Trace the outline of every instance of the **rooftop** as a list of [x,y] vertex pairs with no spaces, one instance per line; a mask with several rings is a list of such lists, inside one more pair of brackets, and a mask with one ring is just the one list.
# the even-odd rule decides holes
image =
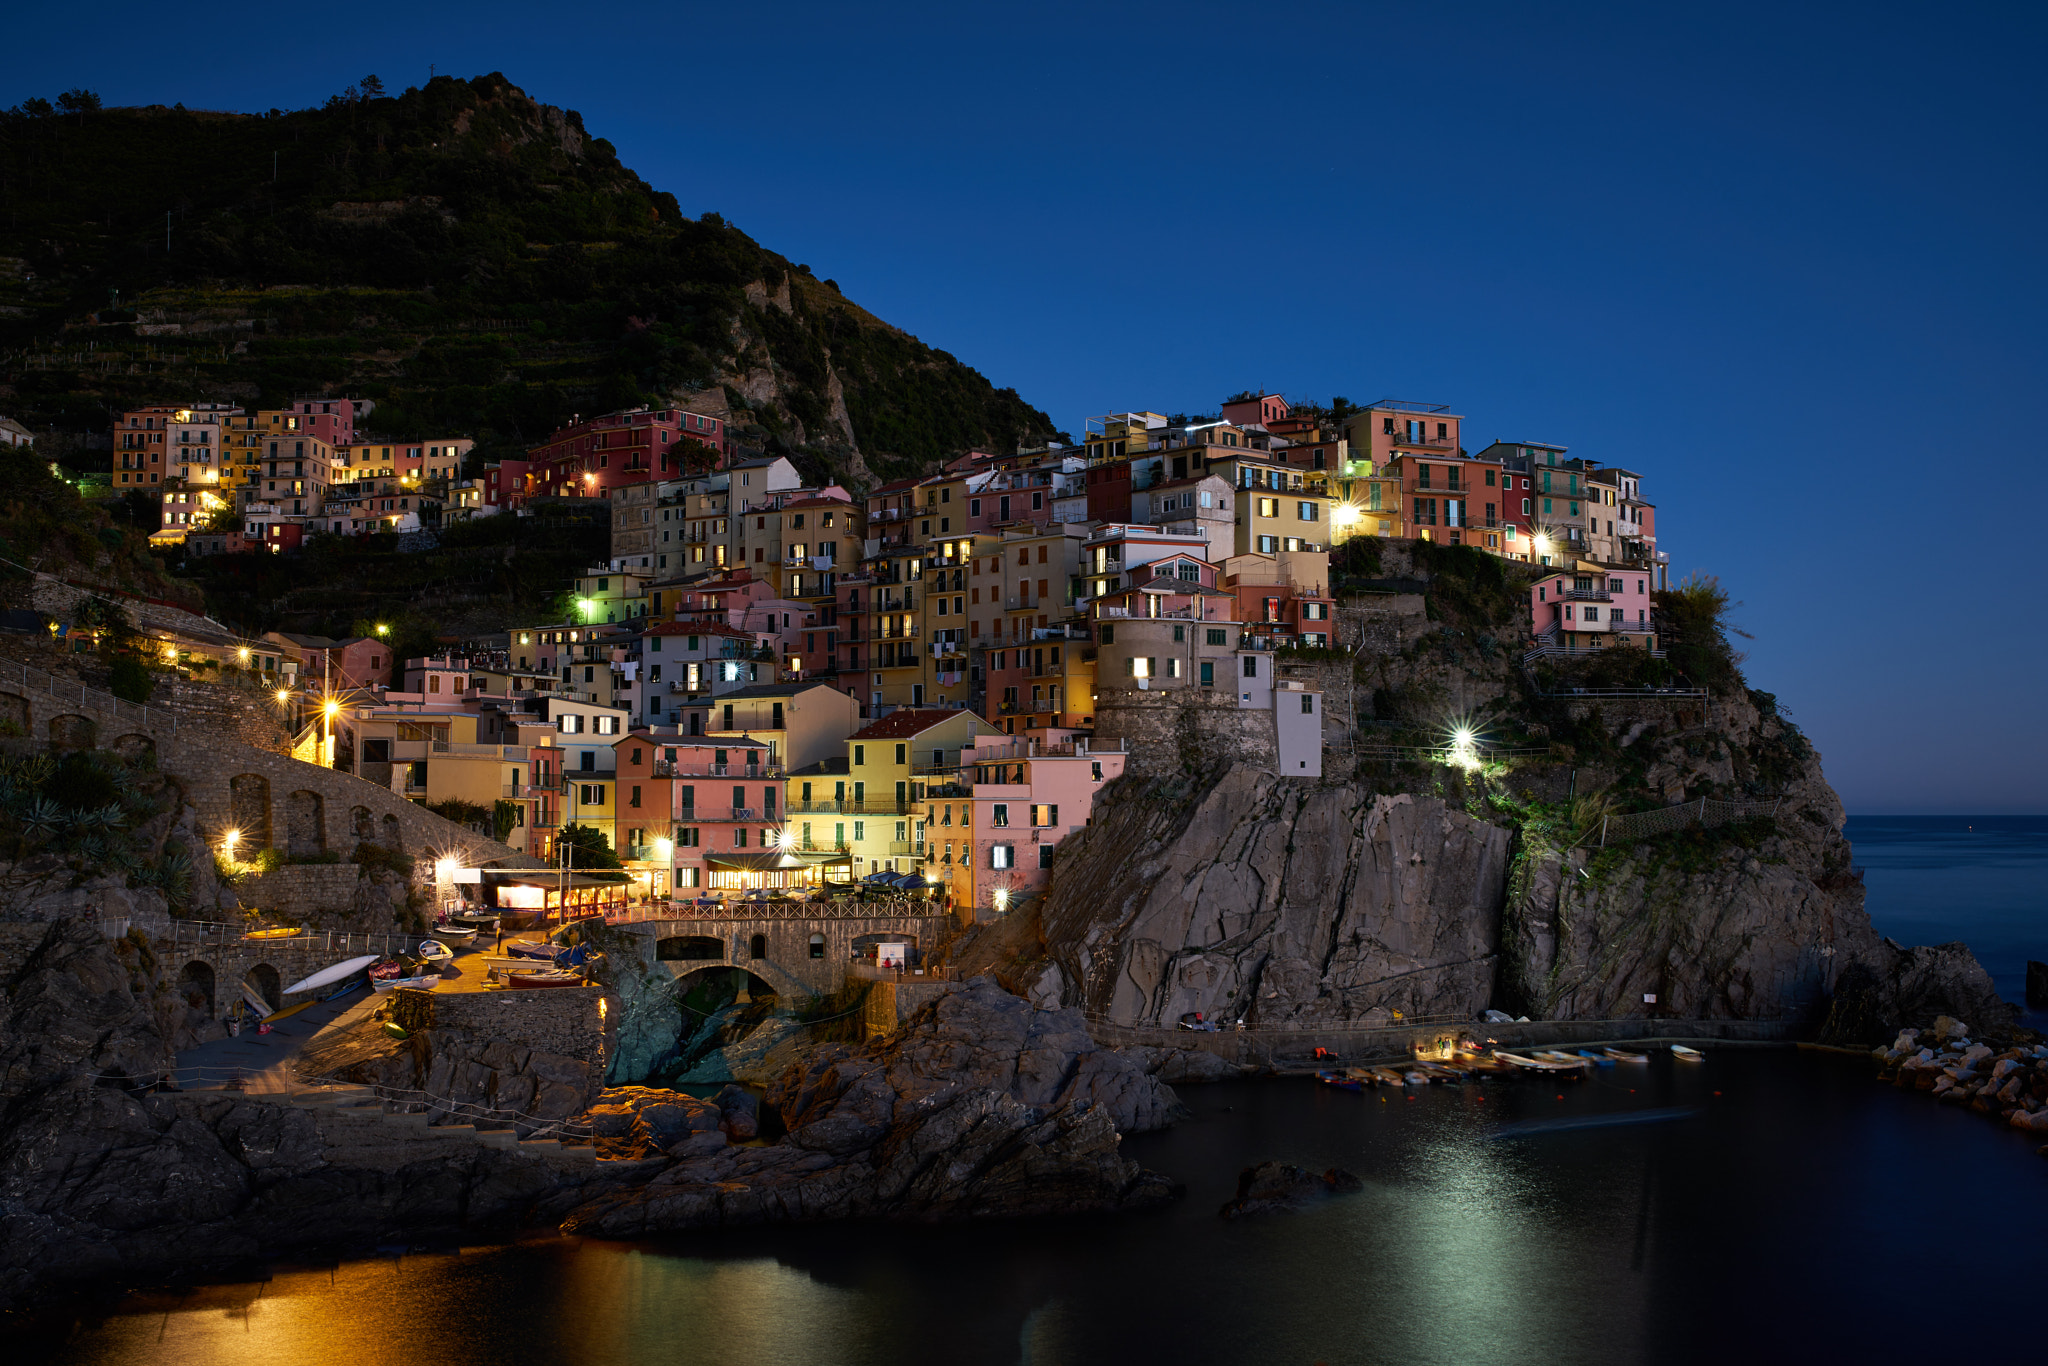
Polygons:
[[900,709],[858,731],[850,738],[854,740],[877,740],[905,738],[919,734],[950,719],[974,714],[957,709],[927,709]]

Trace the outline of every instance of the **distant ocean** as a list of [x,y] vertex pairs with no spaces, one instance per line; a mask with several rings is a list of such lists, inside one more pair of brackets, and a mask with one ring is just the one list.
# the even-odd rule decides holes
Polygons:
[[[2023,1005],[2024,967],[2029,959],[2048,961],[2048,816],[1850,816],[1845,830],[1854,847],[1854,863],[1865,870],[1868,911],[1877,930],[1907,945],[1966,941],[1993,977],[2002,997]],[[2048,1031],[2048,1011],[2031,1011],[2026,1023]]]

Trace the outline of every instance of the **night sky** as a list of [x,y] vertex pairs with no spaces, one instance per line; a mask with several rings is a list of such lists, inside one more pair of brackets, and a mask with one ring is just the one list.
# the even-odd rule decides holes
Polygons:
[[1827,773],[1852,812],[2048,812],[2040,529],[2023,518],[2042,466],[2048,9],[2039,5],[999,4],[94,5],[16,11],[0,55],[0,104],[84,84],[107,102],[250,110],[313,105],[368,72],[396,90],[440,74],[502,72],[540,100],[569,107],[689,213],[713,211],[1080,431],[1084,417],[1113,410],[1212,411],[1226,392],[1264,386],[1294,397],[1432,400],[1466,416],[1466,447],[1527,438],[1642,471],[1675,573],[1717,573],[1740,602],[1752,685],[1774,692],[1825,754]]

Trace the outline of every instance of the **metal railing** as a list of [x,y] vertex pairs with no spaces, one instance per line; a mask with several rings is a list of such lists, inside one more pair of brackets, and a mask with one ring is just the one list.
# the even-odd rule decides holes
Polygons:
[[23,664],[14,663],[0,676],[12,681],[18,676],[21,687],[68,703],[75,697],[79,705],[109,713],[120,719],[132,718],[144,728],[165,728],[175,734],[178,724],[177,716],[160,708],[152,709]]
[[1710,827],[1764,815],[1775,816],[1782,805],[1783,797],[1767,802],[1727,802],[1704,798],[1662,810],[1603,817],[1600,828],[1599,844],[1604,847],[1612,840],[1619,842],[1641,839],[1697,825]]
[[766,900],[754,901],[737,898],[713,902],[684,900],[656,901],[604,914],[607,924],[627,924],[679,920],[716,920],[745,921],[767,919],[806,920],[951,919],[950,912],[937,909],[933,901],[895,897],[872,902],[838,898],[814,901]]
[[364,953],[391,954],[416,951],[424,935],[321,931],[308,931],[289,937],[250,939],[248,927],[217,922],[171,921],[163,939],[180,947],[244,948],[260,952],[280,947],[346,958]]

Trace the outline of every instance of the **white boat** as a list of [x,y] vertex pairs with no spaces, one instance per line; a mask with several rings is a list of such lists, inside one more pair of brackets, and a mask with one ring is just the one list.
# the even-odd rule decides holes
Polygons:
[[454,952],[445,944],[430,939],[420,942],[418,957],[427,963],[438,966],[452,962],[454,958]]
[[1640,1052],[1610,1047],[1602,1050],[1607,1057],[1617,1062],[1638,1063],[1647,1063],[1648,1055]]
[[377,961],[378,955],[371,954],[348,959],[314,973],[285,989],[284,994],[289,995],[315,990],[339,982]]
[[375,979],[371,983],[378,994],[385,994],[400,988],[408,988],[422,990],[431,990],[442,981],[437,974],[412,977]]
[[245,981],[241,988],[243,1000],[254,1012],[259,1021],[273,1014],[273,1008],[253,983]]
[[435,925],[429,932],[435,939],[453,944],[468,944],[476,938],[477,930],[476,926],[466,926],[443,923]]
[[1698,1063],[1705,1060],[1704,1052],[1682,1045],[1674,1044],[1670,1046],[1670,1050],[1674,1057],[1681,1061]]
[[1527,1070],[1578,1073],[1585,1070],[1586,1065],[1582,1059],[1572,1063],[1557,1062],[1537,1056],[1528,1056],[1496,1049],[1494,1056],[1504,1061]]

